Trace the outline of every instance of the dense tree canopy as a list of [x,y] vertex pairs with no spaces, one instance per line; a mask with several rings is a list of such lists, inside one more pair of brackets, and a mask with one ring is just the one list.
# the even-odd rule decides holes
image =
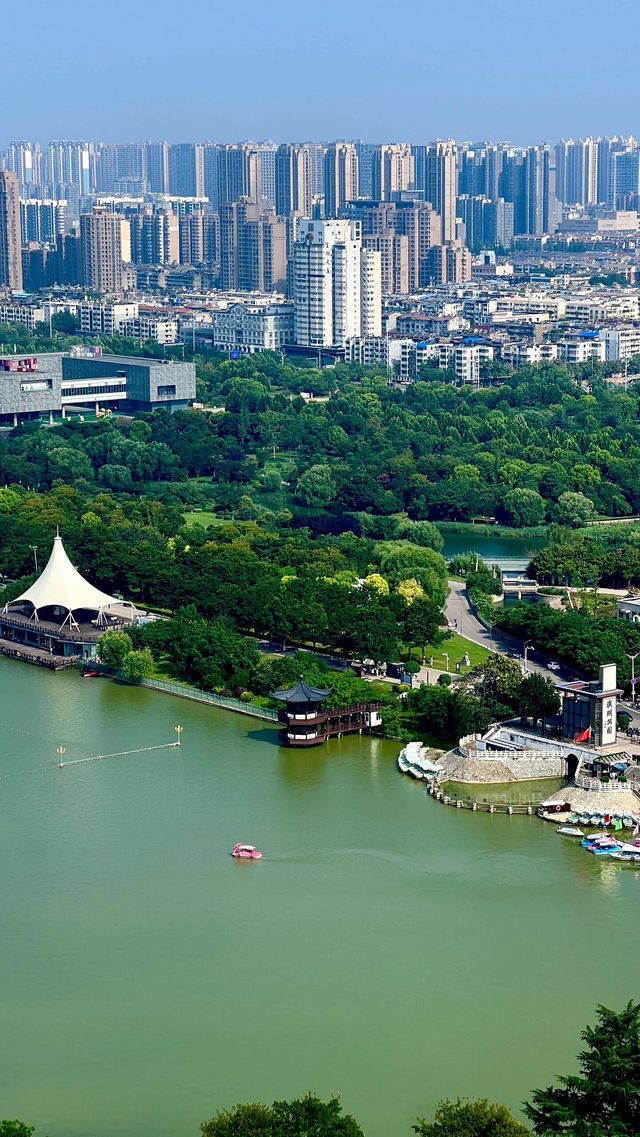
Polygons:
[[[550,520],[577,527],[595,514],[622,516],[640,512],[640,486],[636,474],[640,453],[639,386],[623,391],[604,385],[605,368],[591,368],[588,391],[579,383],[580,370],[558,363],[524,367],[501,377],[500,384],[479,390],[450,386],[437,371],[403,391],[389,385],[386,373],[343,363],[325,372],[284,362],[267,352],[234,361],[218,356],[196,357],[199,397],[225,410],[214,414],[194,409],[172,415],[162,410],[135,419],[63,424],[50,431],[31,424],[17,428],[0,448],[0,483],[46,488],[58,482],[95,483],[123,493],[147,484],[173,483],[178,494],[205,494],[218,508],[234,510],[243,493],[256,507],[255,494],[279,494],[289,505],[328,510],[345,528],[355,524],[351,515],[404,516],[404,523],[464,519],[493,514],[506,524],[531,527]],[[34,339],[25,329],[0,329],[0,336],[22,349]],[[121,342],[129,353],[153,354],[154,346]],[[69,346],[60,332],[54,340],[41,339],[41,347]],[[210,478],[207,488],[183,487],[188,478]],[[301,391],[327,395],[325,401],[309,402],[299,396]],[[416,530],[413,543],[432,543]],[[397,530],[382,539],[411,535]]]
[[440,1102],[436,1110],[433,1123],[422,1119],[412,1128],[421,1137],[525,1137],[530,1132],[522,1123],[516,1120],[506,1106],[492,1103],[485,1099],[472,1101],[459,1099],[454,1102],[447,1100]]
[[351,1115],[343,1113],[339,1098],[333,1097],[326,1102],[314,1095],[308,1094],[302,1098],[290,1101],[275,1101],[271,1107],[258,1104],[239,1105],[229,1111],[221,1111],[201,1126],[202,1137],[364,1137],[362,1129]]
[[579,1073],[557,1078],[557,1085],[534,1091],[524,1110],[533,1125],[533,1132],[541,1137],[563,1134],[579,1137],[636,1137],[640,1132],[640,1004],[631,1002],[619,1013],[602,1006],[597,1007],[596,1026],[586,1028],[581,1035],[585,1047],[578,1055]]

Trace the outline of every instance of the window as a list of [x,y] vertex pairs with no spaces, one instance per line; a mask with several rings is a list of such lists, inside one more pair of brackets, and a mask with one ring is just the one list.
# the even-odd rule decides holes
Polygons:
[[176,393],[176,388],[175,384],[166,385],[158,386],[157,391],[157,396],[160,397],[174,396]]
[[42,381],[21,382],[20,386],[21,392],[30,392],[48,390],[52,388],[52,384],[51,380],[40,380]]

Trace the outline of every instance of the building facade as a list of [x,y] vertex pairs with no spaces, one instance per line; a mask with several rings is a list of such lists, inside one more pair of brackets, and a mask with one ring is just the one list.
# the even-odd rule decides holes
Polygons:
[[363,335],[381,335],[381,268],[380,253],[375,250],[363,250],[359,224],[346,220],[313,221],[304,219],[299,224],[293,255],[293,295],[295,310],[295,338],[298,345],[308,347],[341,347],[349,339]]
[[12,171],[0,172],[0,287],[4,287],[12,291],[21,291],[23,286],[22,265],[22,243],[20,209],[20,188],[17,174]]

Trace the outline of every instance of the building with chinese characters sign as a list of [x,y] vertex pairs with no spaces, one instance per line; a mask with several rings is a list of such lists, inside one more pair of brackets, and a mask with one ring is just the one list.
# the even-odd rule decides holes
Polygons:
[[617,701],[622,692],[617,686],[616,668],[614,664],[600,666],[598,681],[578,681],[558,685],[558,690],[562,696],[562,737],[566,739],[590,744],[596,749],[605,749],[615,746],[617,741]]

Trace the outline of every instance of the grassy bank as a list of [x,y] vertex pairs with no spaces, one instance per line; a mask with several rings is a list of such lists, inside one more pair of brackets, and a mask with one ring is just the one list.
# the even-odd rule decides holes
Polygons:
[[547,537],[549,527],[545,525],[526,528],[520,528],[480,523],[445,521],[438,521],[434,523],[442,534],[475,535],[473,536],[525,539],[532,537]]

